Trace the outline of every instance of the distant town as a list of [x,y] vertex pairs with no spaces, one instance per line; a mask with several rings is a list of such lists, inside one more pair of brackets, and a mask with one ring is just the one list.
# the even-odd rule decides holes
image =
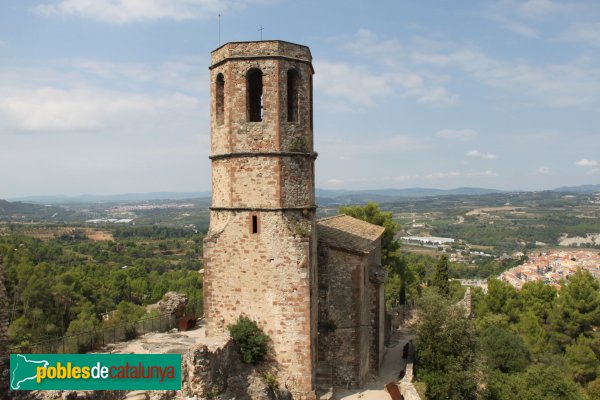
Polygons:
[[520,290],[526,282],[542,281],[560,290],[561,286],[568,281],[570,276],[577,272],[580,269],[589,271],[596,279],[600,279],[600,253],[592,251],[576,250],[578,251],[560,251],[534,252],[528,255],[528,260],[522,265],[510,269],[504,272],[500,276],[501,280],[509,283]]

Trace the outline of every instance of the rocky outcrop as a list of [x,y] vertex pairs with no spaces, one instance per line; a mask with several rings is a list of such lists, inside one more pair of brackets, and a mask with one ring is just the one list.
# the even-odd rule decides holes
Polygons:
[[157,304],[157,309],[162,313],[171,315],[176,318],[179,318],[185,315],[185,310],[187,306],[188,302],[187,295],[175,292],[167,292],[163,297]]
[[283,388],[276,387],[280,384],[274,380],[269,384],[265,378],[266,372],[271,372],[272,376],[276,378],[276,373],[271,364],[265,362],[257,366],[248,365],[242,362],[237,345],[232,340],[221,340],[208,345],[202,344],[190,350],[183,358],[183,393],[199,399],[215,398],[243,400],[292,400],[291,393]]

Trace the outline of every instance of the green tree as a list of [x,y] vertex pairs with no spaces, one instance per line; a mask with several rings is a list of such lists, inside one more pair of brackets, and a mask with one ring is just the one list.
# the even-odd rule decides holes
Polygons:
[[434,287],[426,290],[418,303],[419,309],[419,320],[416,332],[417,356],[417,366],[420,370],[419,374],[427,384],[427,395],[429,399],[475,399],[477,392],[477,374],[475,370],[475,351],[476,337],[471,321],[466,318],[462,307],[451,304],[446,296],[441,295]]
[[434,276],[432,281],[432,285],[438,289],[440,293],[449,298],[450,294],[449,272],[448,259],[446,255],[442,255],[436,264]]
[[523,335],[526,344],[533,354],[535,359],[539,359],[544,354],[548,352],[549,348],[548,340],[549,340],[548,334],[537,315],[532,311],[528,311],[520,315],[520,320],[517,326],[518,331]]
[[506,328],[497,326],[489,326],[479,335],[479,343],[483,354],[489,366],[504,373],[522,372],[530,364],[530,355],[529,351],[520,335],[517,334]]
[[588,395],[591,400],[600,400],[600,378],[596,378],[594,381],[590,382],[586,388],[586,391]]
[[86,332],[90,332],[98,330],[101,326],[101,322],[93,312],[92,306],[88,302],[82,309],[75,319],[70,323],[67,331],[67,335],[72,335]]
[[476,310],[478,316],[484,316],[489,313],[496,314],[503,314],[509,317],[509,320],[513,322],[517,320],[520,307],[520,299],[517,290],[509,284],[494,278],[490,278],[488,281],[488,293],[478,302]]
[[596,376],[596,369],[599,364],[595,354],[592,349],[592,340],[582,335],[581,335],[571,344],[566,347],[565,356],[569,365],[572,374],[575,381],[583,385],[588,382],[592,381]]
[[523,309],[532,311],[542,322],[546,322],[551,311],[555,304],[557,297],[557,293],[555,288],[546,284],[541,281],[536,281],[534,282],[529,282],[525,284],[520,292],[520,296],[522,300]]
[[580,270],[569,278],[568,282],[562,289],[557,301],[557,305],[550,317],[551,323],[554,333],[554,338],[558,343],[563,348],[581,335],[591,336],[592,332],[592,327],[600,325],[600,297],[598,281],[587,271]]
[[577,385],[566,376],[561,369],[553,365],[535,364],[528,368],[525,372],[514,374],[505,374],[499,373],[493,374],[490,386],[491,398],[499,400],[555,400],[559,399],[564,400],[583,400],[583,396],[579,392]]
[[121,301],[118,305],[116,310],[109,320],[115,323],[133,323],[139,321],[142,317],[146,315],[146,309],[143,307],[127,301]]

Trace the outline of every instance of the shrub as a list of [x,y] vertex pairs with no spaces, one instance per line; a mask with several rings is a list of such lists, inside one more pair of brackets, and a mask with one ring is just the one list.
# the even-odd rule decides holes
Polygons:
[[258,326],[255,322],[244,316],[240,316],[235,324],[228,325],[228,329],[231,337],[237,344],[239,346],[243,361],[249,364],[256,364],[263,360],[267,353],[267,347],[269,338]]
[[275,391],[279,389],[279,384],[278,379],[276,374],[270,372],[266,372],[263,376],[263,378],[269,389],[274,392]]

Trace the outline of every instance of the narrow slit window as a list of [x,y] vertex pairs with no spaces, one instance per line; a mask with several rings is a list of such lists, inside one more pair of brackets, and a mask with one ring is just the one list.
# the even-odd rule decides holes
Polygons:
[[249,122],[258,122],[262,121],[263,113],[263,91],[262,72],[258,69],[251,69],[247,75],[247,113]]
[[255,215],[253,215],[252,218],[252,232],[253,234],[257,234],[258,232],[258,217]]
[[287,100],[288,104],[287,111],[287,116],[288,122],[298,122],[299,102],[299,79],[298,72],[294,69],[290,69],[287,73]]
[[219,73],[216,79],[216,99],[215,97],[216,105],[216,119],[217,125],[222,125],[224,122],[224,89],[225,83],[223,74]]

